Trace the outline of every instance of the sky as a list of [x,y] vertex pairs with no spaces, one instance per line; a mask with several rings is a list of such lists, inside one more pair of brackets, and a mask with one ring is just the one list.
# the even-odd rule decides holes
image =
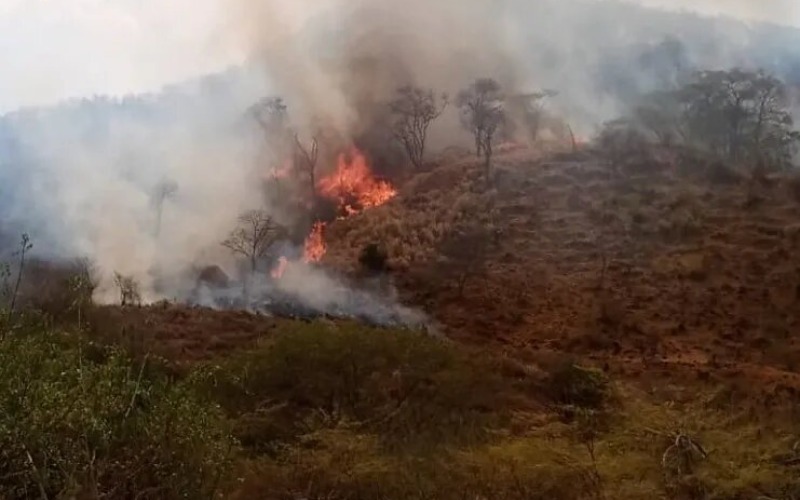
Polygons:
[[[0,0],[0,113],[23,106],[47,104],[70,98],[99,94],[122,95],[133,92],[153,91],[166,84],[174,83],[240,63],[245,57],[226,34],[230,0]],[[699,11],[708,14],[727,14],[746,19],[766,20],[800,26],[800,0],[635,0],[646,5]]]

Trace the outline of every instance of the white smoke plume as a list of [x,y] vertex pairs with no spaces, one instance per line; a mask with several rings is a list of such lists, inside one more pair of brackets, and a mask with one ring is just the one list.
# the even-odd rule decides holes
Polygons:
[[[657,12],[626,3],[598,0],[404,0],[231,0],[223,51],[246,55],[247,66],[147,96],[79,101],[51,108],[15,112],[0,118],[0,234],[30,232],[38,255],[50,258],[91,257],[107,275],[100,298],[111,299],[110,273],[117,271],[138,277],[151,299],[180,297],[188,287],[183,271],[194,266],[220,264],[233,273],[232,259],[219,244],[235,222],[237,213],[264,204],[260,181],[268,167],[259,163],[257,152],[263,145],[256,128],[244,116],[248,106],[268,94],[285,96],[294,124],[302,128],[329,127],[352,139],[373,130],[386,100],[398,85],[413,83],[452,95],[478,77],[493,77],[513,92],[550,88],[560,92],[550,105],[584,135],[590,135],[597,124],[618,114],[638,95],[669,81],[673,72],[692,67],[764,66],[788,78],[800,79],[800,58],[793,50],[800,42],[797,30],[744,24],[726,18],[703,18],[675,11]],[[450,107],[450,114],[434,125],[433,149],[467,139]],[[163,181],[175,182],[178,191],[164,203],[162,229],[156,236],[152,195]],[[776,17],[792,2],[760,2]],[[310,276],[308,301],[318,301],[321,284]],[[736,14],[751,15],[747,2],[738,2]],[[663,0],[657,7],[681,7]]]

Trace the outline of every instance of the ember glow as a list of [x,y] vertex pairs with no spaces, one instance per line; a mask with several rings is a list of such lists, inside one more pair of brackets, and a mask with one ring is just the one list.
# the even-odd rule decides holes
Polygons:
[[304,246],[304,261],[307,263],[315,263],[321,261],[325,254],[327,249],[324,239],[324,235],[325,223],[318,222],[313,225],[312,230],[308,237],[306,238]]
[[373,175],[366,158],[357,148],[352,147],[348,152],[339,154],[335,171],[320,180],[317,185],[318,192],[324,197],[338,202],[341,210],[348,215],[352,215],[365,209],[382,205],[397,195],[397,191],[388,182],[377,180]]

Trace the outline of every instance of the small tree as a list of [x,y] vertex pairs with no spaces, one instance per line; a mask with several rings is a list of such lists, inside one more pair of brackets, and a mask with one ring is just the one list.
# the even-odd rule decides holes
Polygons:
[[540,91],[513,95],[507,99],[508,108],[515,110],[515,119],[519,120],[526,130],[531,141],[537,140],[547,117],[545,110],[546,102],[559,94],[553,90],[545,89]]
[[458,94],[457,104],[461,111],[462,125],[474,135],[476,154],[484,159],[484,167],[487,180],[491,177],[491,160],[493,152],[493,144],[496,133],[505,120],[503,98],[500,85],[493,79],[484,78],[477,80],[467,89]]
[[19,250],[14,253],[14,255],[19,257],[19,263],[14,287],[10,295],[10,303],[8,313],[9,318],[13,317],[15,309],[26,261],[27,254],[33,247],[28,234],[24,233],[21,237]]
[[316,168],[319,150],[318,145],[318,141],[316,137],[312,137],[311,147],[310,150],[304,147],[297,134],[295,134],[296,154],[295,167],[300,171],[305,173],[308,177],[311,200],[316,200]]
[[250,261],[251,272],[255,273],[258,259],[264,255],[284,234],[283,229],[264,210],[251,210],[239,216],[239,226],[231,232],[228,238],[221,243],[234,253],[245,257]]
[[272,158],[273,163],[272,167],[277,170],[283,162],[290,158],[290,149],[291,134],[289,128],[287,106],[281,97],[269,97],[261,100],[250,108],[250,114],[261,127],[267,147]]
[[691,82],[678,92],[678,97],[684,108],[683,116],[689,135],[699,145],[731,161],[746,161],[758,166],[776,168],[789,164],[800,140],[800,134],[793,129],[793,121],[788,109],[788,96],[785,84],[775,77],[762,72],[751,72],[738,69],[727,71],[705,71],[697,73]]
[[178,189],[178,185],[173,181],[164,179],[158,184],[153,191],[151,201],[156,213],[156,220],[155,235],[158,236],[160,235],[164,202],[174,196]]
[[432,122],[442,114],[447,107],[448,99],[446,95],[442,95],[441,99],[437,99],[432,90],[426,90],[413,86],[405,86],[397,89],[395,98],[390,104],[390,109],[394,118],[394,122],[392,126],[392,131],[397,141],[403,145],[413,165],[419,170],[423,165],[428,130]]
[[121,306],[134,305],[141,305],[141,299],[140,286],[138,282],[134,277],[122,275],[120,272],[114,272],[114,281],[120,292],[120,300]]
[[91,303],[94,292],[98,285],[98,270],[94,263],[88,259],[81,258],[74,261],[72,267],[72,273],[68,283],[69,289],[73,297],[70,308],[76,311],[78,324],[79,329],[82,323],[82,313]]
[[463,296],[466,283],[469,279],[482,273],[485,269],[486,260],[495,240],[494,233],[488,227],[481,225],[474,225],[455,230],[441,243],[440,252],[446,259],[451,269],[454,273],[459,297]]

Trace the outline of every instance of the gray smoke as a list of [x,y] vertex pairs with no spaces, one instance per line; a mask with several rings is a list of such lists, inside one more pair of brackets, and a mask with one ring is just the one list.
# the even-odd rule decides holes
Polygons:
[[[217,263],[233,274],[237,264],[219,244],[242,211],[263,205],[262,179],[269,168],[258,158],[264,139],[244,116],[248,106],[266,95],[282,95],[288,102],[294,125],[309,132],[318,126],[334,129],[350,140],[375,130],[386,101],[398,85],[411,83],[454,94],[477,77],[494,77],[510,91],[554,89],[560,93],[549,105],[583,135],[590,135],[597,124],[621,114],[641,94],[670,84],[690,68],[763,67],[797,83],[800,79],[799,31],[673,11],[655,11],[626,3],[598,0],[405,0],[236,0],[231,3],[227,42],[249,56],[248,66],[144,96],[87,99],[50,108],[22,110],[0,118],[0,236],[30,232],[38,255],[47,258],[91,257],[106,275],[98,299],[116,298],[110,277],[113,270],[139,278],[150,299],[184,297],[194,285],[185,278],[187,268]],[[284,291],[321,310],[364,304],[376,310],[382,308],[359,295],[343,294],[338,280],[307,270],[282,285],[293,289]],[[452,111],[434,126],[432,149],[468,140]],[[156,234],[153,195],[164,182],[174,183],[178,190],[164,202],[160,233]]]

